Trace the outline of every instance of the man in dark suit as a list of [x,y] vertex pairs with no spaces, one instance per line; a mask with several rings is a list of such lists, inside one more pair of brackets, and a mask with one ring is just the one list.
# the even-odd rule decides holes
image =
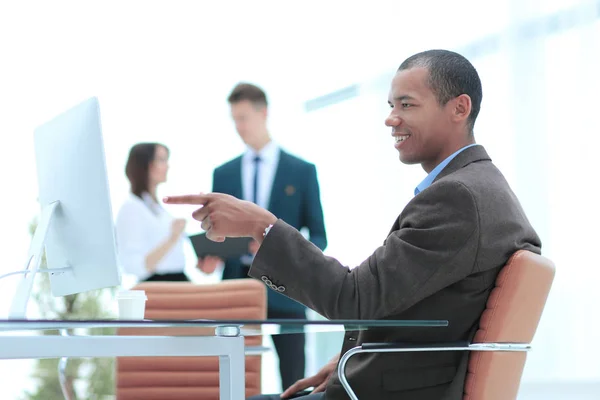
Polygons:
[[[240,83],[233,90],[228,99],[237,132],[248,147],[245,153],[215,169],[213,176],[213,192],[229,194],[239,199],[251,201],[266,209],[296,229],[308,228],[309,238],[319,249],[324,250],[327,244],[318,180],[315,166],[282,150],[271,138],[267,129],[267,97],[262,89],[252,84]],[[279,358],[282,387],[286,388],[305,376],[305,334],[287,334],[272,336]],[[273,287],[268,292],[268,319],[306,319],[306,309],[304,305],[281,294],[279,288]],[[252,259],[259,247],[254,241],[249,248],[249,254],[241,258],[225,260],[223,279],[247,278]],[[211,258],[200,261],[200,266],[203,271],[211,273],[219,260]]]
[[[225,237],[250,236],[262,243],[249,275],[285,288],[286,294],[331,319],[445,319],[450,322],[447,328],[381,329],[346,333],[341,353],[364,342],[435,342],[471,340],[498,272],[516,250],[525,249],[540,253],[541,243],[513,192],[482,146],[475,144],[473,129],[482,98],[481,84],[475,68],[461,55],[446,50],[432,50],[414,55],[403,62],[392,81],[389,97],[390,114],[386,121],[402,162],[408,164],[419,163],[428,174],[415,191],[415,196],[405,207],[394,222],[386,241],[366,260],[354,269],[345,268],[336,260],[325,256],[284,222],[259,207],[219,194],[188,196],[167,200],[173,203],[203,204],[194,214],[213,240],[221,240]],[[461,400],[463,395],[467,355],[456,352],[425,352],[364,355],[351,359],[347,366],[348,378],[359,399],[446,400]],[[284,398],[309,387],[317,388],[304,399],[348,399],[335,374],[338,356],[314,376],[300,381],[285,392]],[[357,214],[368,235],[369,209],[377,197],[364,194]]]

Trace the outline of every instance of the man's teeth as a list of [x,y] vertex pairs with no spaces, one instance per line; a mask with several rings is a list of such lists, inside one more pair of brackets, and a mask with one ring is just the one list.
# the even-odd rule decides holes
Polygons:
[[395,142],[397,143],[402,142],[407,139],[410,135],[406,135],[404,136],[395,136]]

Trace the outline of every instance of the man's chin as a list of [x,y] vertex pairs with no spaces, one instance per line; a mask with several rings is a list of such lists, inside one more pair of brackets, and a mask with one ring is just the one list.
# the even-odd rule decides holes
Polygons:
[[410,165],[419,164],[420,162],[416,158],[405,155],[403,156],[401,152],[399,155],[399,159],[403,164]]

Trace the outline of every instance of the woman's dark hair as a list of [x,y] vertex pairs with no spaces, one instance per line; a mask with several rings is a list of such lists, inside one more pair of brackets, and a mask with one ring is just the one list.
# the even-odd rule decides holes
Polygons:
[[168,148],[164,145],[159,143],[138,143],[131,148],[126,165],[125,171],[126,175],[130,182],[131,186],[131,192],[141,198],[142,193],[149,191],[149,169],[150,165],[155,158],[156,150],[159,147],[164,147],[169,154]]

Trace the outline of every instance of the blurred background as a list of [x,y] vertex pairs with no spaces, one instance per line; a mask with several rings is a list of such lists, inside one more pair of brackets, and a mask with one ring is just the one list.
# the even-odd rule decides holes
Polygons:
[[[557,275],[525,371],[519,399],[600,399],[600,348],[595,345],[600,336],[600,322],[592,312],[600,302],[600,262],[593,256],[600,224],[595,186],[600,132],[598,114],[600,86],[600,1],[576,0],[418,1],[315,1],[292,2],[226,0],[218,2],[144,1],[0,2],[0,171],[3,189],[0,201],[0,274],[22,267],[30,240],[30,224],[38,213],[33,128],[88,97],[99,96],[113,212],[125,200],[129,189],[123,168],[130,146],[139,141],[163,141],[171,150],[169,179],[158,195],[210,191],[213,168],[245,150],[231,122],[226,96],[238,81],[254,82],[266,90],[270,103],[269,129],[274,139],[284,148],[317,165],[329,245],[325,252],[354,267],[382,243],[394,219],[413,195],[413,189],[426,175],[419,167],[400,164],[388,129],[382,124],[388,112],[387,97],[389,82],[399,64],[413,53],[432,48],[443,48],[460,52],[476,66],[482,80],[484,97],[474,134],[512,185],[543,242],[543,253],[557,264]],[[39,382],[32,378],[33,361],[0,361],[0,399],[20,399]],[[307,344],[307,375],[316,372],[339,348],[341,334],[310,335]],[[278,392],[275,354],[264,356],[263,391]],[[5,318],[17,280],[0,280],[0,318]],[[201,231],[190,218],[190,208],[169,208],[170,213],[188,219],[188,234]],[[198,283],[216,280],[195,270],[190,249],[189,275]]]

